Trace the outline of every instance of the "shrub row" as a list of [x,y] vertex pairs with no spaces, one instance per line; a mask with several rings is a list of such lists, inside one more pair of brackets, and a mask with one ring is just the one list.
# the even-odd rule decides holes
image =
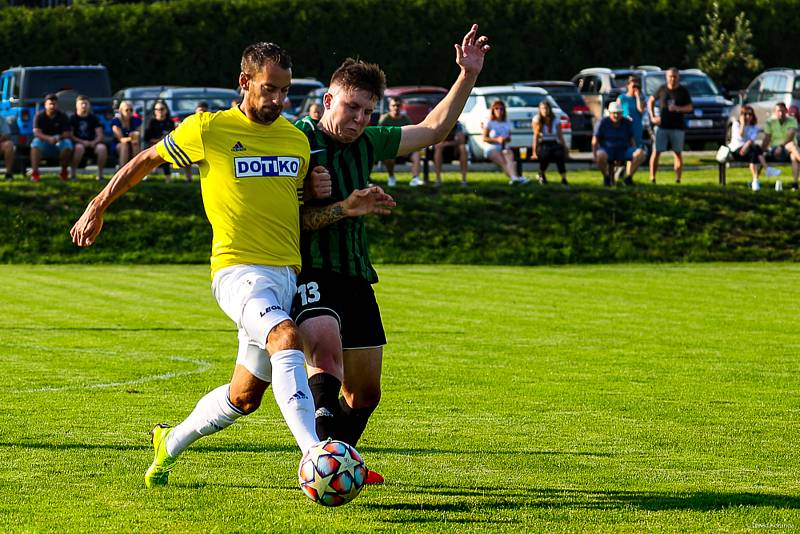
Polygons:
[[[740,261],[797,261],[800,257],[800,199],[797,195],[766,192],[757,195],[736,189],[689,187],[646,187],[620,191],[591,187],[510,189],[503,186],[481,184],[467,191],[445,188],[442,192],[407,190],[394,192],[399,204],[393,216],[368,221],[373,260],[382,263],[438,263],[526,265],[578,263]],[[0,235],[0,263],[116,262],[133,263],[206,263],[209,255],[211,232],[203,213],[198,186],[144,182],[129,192],[107,213],[103,232],[95,246],[81,251],[70,243],[69,229],[97,188],[88,182],[65,184],[50,182],[35,184],[0,184]]]
[[[0,9],[0,66],[50,64],[106,64],[110,69],[114,88],[138,85],[163,84],[235,86],[240,54],[246,45],[259,40],[271,40],[286,46],[295,60],[295,74],[326,80],[345,56],[359,56],[383,65],[391,84],[451,84],[455,71],[453,45],[472,21],[491,37],[494,49],[481,78],[482,85],[528,79],[567,79],[586,66],[624,66],[638,64],[683,65],[687,36],[698,32],[710,3],[703,0],[648,1],[644,0],[398,0],[180,0],[147,4],[83,5],[70,8],[37,9],[17,8]],[[800,13],[794,0],[721,0],[721,13],[729,21],[741,10],[747,13],[753,26],[755,50],[766,66],[796,66],[793,46],[776,46],[794,42],[796,30],[800,25]]]

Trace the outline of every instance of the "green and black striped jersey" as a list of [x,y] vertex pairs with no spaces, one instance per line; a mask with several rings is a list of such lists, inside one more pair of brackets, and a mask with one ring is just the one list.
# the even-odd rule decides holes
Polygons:
[[[343,200],[354,190],[368,187],[371,170],[375,162],[396,158],[400,143],[401,127],[367,127],[364,132],[354,143],[342,144],[320,130],[311,118],[307,117],[295,124],[309,139],[311,150],[310,171],[319,164],[329,170],[332,181],[332,196],[327,200],[305,202],[307,206],[324,205]],[[321,229],[309,232],[302,232],[300,241],[301,247],[302,267],[330,270],[345,275],[360,277],[371,283],[378,282],[377,274],[370,262],[364,217],[349,217]]]

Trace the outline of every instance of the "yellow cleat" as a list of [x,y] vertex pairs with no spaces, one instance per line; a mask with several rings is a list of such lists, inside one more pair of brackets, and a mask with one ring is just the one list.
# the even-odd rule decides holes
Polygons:
[[170,426],[163,424],[159,424],[152,429],[150,434],[155,453],[153,462],[147,470],[144,478],[146,487],[150,488],[158,486],[164,486],[168,484],[169,473],[178,460],[168,455],[166,448],[167,435],[173,430]]

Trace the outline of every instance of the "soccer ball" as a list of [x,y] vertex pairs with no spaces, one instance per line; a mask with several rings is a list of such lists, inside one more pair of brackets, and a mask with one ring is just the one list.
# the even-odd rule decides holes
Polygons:
[[354,499],[360,492],[364,484],[367,474],[367,469],[359,453],[351,446],[343,442],[329,439],[316,444],[307,451],[301,460],[298,471],[298,477],[301,489],[309,499],[323,506],[339,506],[347,503]]

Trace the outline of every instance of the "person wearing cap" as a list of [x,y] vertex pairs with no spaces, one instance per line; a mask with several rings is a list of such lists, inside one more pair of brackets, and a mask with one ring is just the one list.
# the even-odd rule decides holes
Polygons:
[[633,185],[633,175],[645,158],[644,150],[636,145],[635,133],[630,119],[623,117],[621,106],[615,101],[609,104],[608,109],[609,115],[598,122],[592,140],[592,148],[593,158],[602,173],[604,185],[609,186],[613,185],[613,178],[609,166],[609,162],[624,161],[626,164],[624,181],[625,185]]
[[[648,111],[651,123],[655,128],[655,144],[650,161],[650,181],[655,184],[660,154],[670,148],[674,154],[674,168],[676,175],[676,183],[680,183],[683,165],[682,154],[685,136],[685,125],[684,116],[693,111],[692,99],[688,90],[680,84],[680,74],[678,68],[672,67],[665,72],[666,82],[648,100]],[[658,114],[655,108],[658,102]]]

